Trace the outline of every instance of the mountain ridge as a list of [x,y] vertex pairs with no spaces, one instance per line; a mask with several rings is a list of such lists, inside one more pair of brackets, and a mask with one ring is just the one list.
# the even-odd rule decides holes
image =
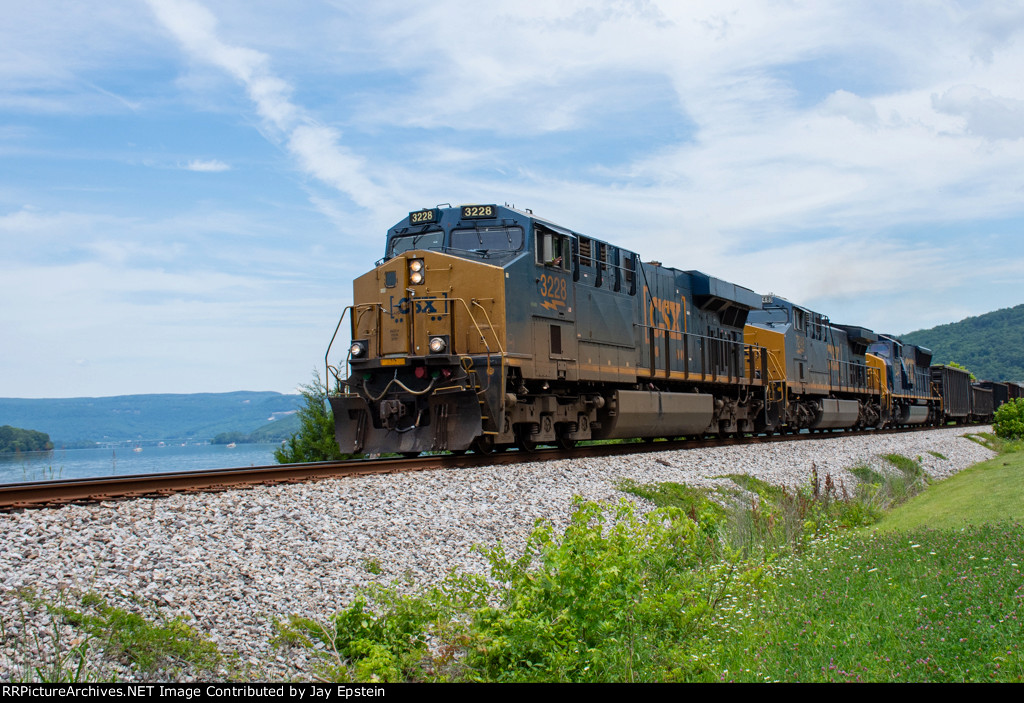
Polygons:
[[903,341],[928,348],[933,352],[933,364],[945,364],[954,361],[966,367],[980,380],[1007,381],[1024,381],[1024,303],[1016,306],[1001,309],[923,330],[919,330],[899,336]]
[[147,394],[101,397],[55,398],[36,399],[0,398],[0,425],[9,425],[44,432],[50,436],[55,445],[85,441],[114,442],[189,440],[205,441],[222,432],[253,432],[279,421],[284,426],[302,404],[302,395],[288,395],[270,391],[235,391],[225,393],[168,394]]

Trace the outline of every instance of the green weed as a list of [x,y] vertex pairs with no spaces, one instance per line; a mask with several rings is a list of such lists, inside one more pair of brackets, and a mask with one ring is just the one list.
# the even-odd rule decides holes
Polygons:
[[[49,683],[83,683],[103,679],[89,665],[88,661],[91,637],[80,637],[67,640],[61,620],[56,617],[50,617],[43,632],[38,630],[25,610],[25,605],[30,605],[34,597],[31,593],[24,592],[18,595],[23,601],[18,604],[16,622],[7,623],[0,619],[0,642],[4,643],[0,661],[13,682],[28,683],[32,682]],[[65,596],[61,592],[60,600]]]
[[[157,615],[154,620],[110,605],[100,596],[94,593],[76,594],[62,590],[53,603],[34,593],[24,592],[20,596],[29,608],[48,613],[52,633],[48,636],[34,631],[26,620],[19,632],[23,642],[34,645],[34,652],[44,662],[23,673],[27,680],[72,682],[110,678],[109,674],[90,667],[90,649],[102,652],[103,657],[128,663],[141,672],[150,673],[163,666],[186,668],[197,673],[212,671],[223,661],[215,645],[179,618],[170,619]],[[72,640],[65,646],[63,639],[69,627],[72,634]]]
[[652,485],[642,485],[627,479],[617,484],[618,490],[645,498],[659,507],[669,507],[679,509],[698,525],[702,533],[709,536],[716,535],[720,526],[729,517],[727,509],[708,496],[706,491],[677,483],[669,482]]

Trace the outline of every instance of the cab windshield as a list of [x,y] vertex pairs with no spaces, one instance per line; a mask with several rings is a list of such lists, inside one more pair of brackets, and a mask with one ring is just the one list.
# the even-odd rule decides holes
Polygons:
[[429,249],[440,250],[443,242],[444,232],[440,230],[436,230],[412,235],[398,236],[394,237],[389,245],[388,258],[393,257],[405,252],[416,249]]
[[469,229],[457,229],[452,231],[449,249],[457,251],[474,253],[486,256],[517,251],[522,248],[524,237],[522,228],[511,226],[486,226]]

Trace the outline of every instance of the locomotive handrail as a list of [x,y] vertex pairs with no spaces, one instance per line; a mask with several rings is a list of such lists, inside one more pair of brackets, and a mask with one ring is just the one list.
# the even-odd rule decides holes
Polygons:
[[[350,310],[362,308],[369,310],[376,307],[383,311],[384,309],[380,303],[364,303],[362,304],[346,306],[343,310],[335,329],[325,354],[325,384],[329,383],[329,379],[332,375],[340,387],[341,379],[338,374],[339,369],[330,365],[329,361],[329,357],[331,349],[345,317]],[[345,365],[345,371],[346,377],[349,375],[348,371],[350,354],[346,354]],[[353,313],[353,325],[356,320]],[[375,325],[378,329],[380,325]],[[331,372],[333,368],[334,373]]]
[[780,380],[784,382],[786,379],[786,370],[778,358],[778,357],[772,350],[765,347],[765,350],[769,359],[773,366],[773,370],[775,374],[771,379],[773,381],[778,381]]
[[[500,353],[504,355],[505,351],[501,343],[500,339],[494,331],[493,324],[487,312],[480,303],[478,299],[475,298],[471,300],[475,306],[477,306],[484,315],[487,322],[488,328],[494,338]],[[477,331],[481,333],[481,339],[483,336],[475,320],[470,313],[475,325],[477,327]]]
[[[849,361],[841,360],[835,357],[827,357],[827,364],[830,380],[830,385],[836,389],[842,391],[864,391],[870,389],[869,381],[872,374],[877,374],[877,369],[874,369],[865,364],[855,361]],[[849,367],[847,375],[848,380],[853,377],[851,370],[865,370],[864,383],[860,384],[847,382],[843,383],[842,368],[842,367]],[[832,382],[832,376],[834,370],[837,375],[835,383]]]
[[[340,317],[325,353],[325,384],[329,383],[332,368],[335,371],[334,376],[336,383],[340,385],[341,380],[338,374],[338,368],[330,366],[329,357],[331,349],[345,317],[348,311],[354,307],[350,305],[345,307]],[[346,372],[347,370],[347,358],[346,360]]]
[[[422,301],[459,302],[465,306],[469,318],[476,330],[487,351],[488,357],[492,352],[491,348],[487,341],[483,331],[480,327],[469,305],[464,298],[458,297],[439,297],[435,296],[431,297],[424,296],[415,298]],[[505,352],[500,339],[495,332],[487,311],[482,307],[477,298],[472,299],[473,304],[480,308],[486,319],[489,329],[498,349],[499,353],[504,354]]]
[[[577,267],[584,265],[595,270],[602,269],[607,269],[615,272],[613,276],[617,279],[617,283],[611,287],[616,292],[620,292],[623,284],[627,279],[629,274],[633,274],[635,283],[636,268],[635,253],[606,243],[601,242],[603,247],[611,247],[618,250],[617,262],[613,262],[596,258],[593,254],[587,257],[580,253],[573,254]],[[598,285],[598,281],[603,281],[603,276],[595,281],[594,288],[606,288],[604,284]],[[628,267],[625,262],[633,260],[633,268]],[[635,295],[635,287],[632,292],[628,292],[629,296]],[[623,251],[631,256],[622,257]],[[592,245],[599,240],[591,240]]]
[[[745,376],[738,372],[747,364],[741,364],[737,352],[753,346],[741,340],[726,339],[690,332],[684,332],[659,326],[637,323],[633,323],[636,328],[647,330],[650,349],[650,373],[653,378],[662,370],[666,379],[671,378],[672,371],[670,355],[672,339],[682,342],[684,359],[689,362],[689,344],[691,339],[700,341],[701,369],[699,373],[701,380],[710,380],[716,383],[720,378],[753,381],[753,374]],[[709,366],[709,354],[707,341],[722,344],[726,351],[726,373],[719,373],[717,363]],[[663,333],[665,344],[665,369],[658,369],[654,359],[656,343],[655,333]],[[698,374],[691,372],[688,366],[681,371],[687,377]],[[734,368],[737,373],[731,373]]]

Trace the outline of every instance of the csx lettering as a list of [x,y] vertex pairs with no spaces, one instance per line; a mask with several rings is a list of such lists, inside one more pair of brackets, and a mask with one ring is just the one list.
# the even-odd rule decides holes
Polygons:
[[656,327],[663,327],[675,332],[681,331],[680,327],[682,303],[678,301],[666,300],[655,297],[650,297],[651,305],[648,311],[648,321],[651,326]]
[[406,297],[401,298],[398,302],[396,308],[394,297],[390,296],[390,307],[391,309],[390,316],[394,317],[396,312],[401,315],[405,315],[409,313],[409,299]]
[[[403,297],[396,303],[393,296],[390,297],[390,310],[389,315],[393,320],[397,321],[397,316],[402,316],[407,315],[412,311],[418,314],[436,314],[439,312],[435,306],[436,300],[432,299],[418,300],[411,300],[407,297]],[[444,308],[443,312],[447,314],[447,301],[444,301]],[[442,296],[447,299],[447,293],[443,293]]]

